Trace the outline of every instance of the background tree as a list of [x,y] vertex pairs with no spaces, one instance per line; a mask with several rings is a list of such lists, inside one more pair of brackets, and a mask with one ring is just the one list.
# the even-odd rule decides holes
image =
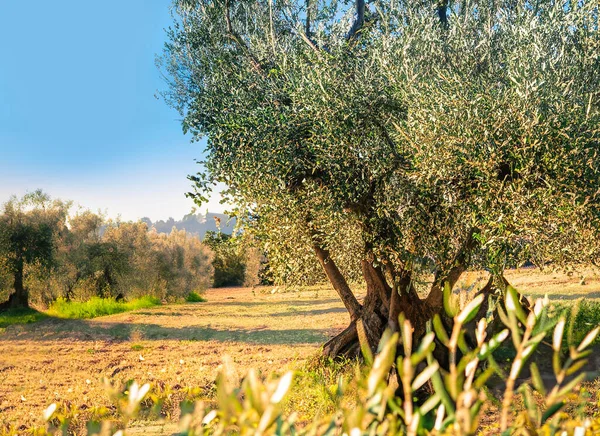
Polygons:
[[106,296],[118,298],[123,298],[127,295],[136,294],[146,295],[152,287],[152,283],[156,274],[153,269],[156,265],[154,261],[154,251],[148,235],[148,229],[146,224],[141,222],[126,222],[115,221],[107,223],[101,242],[97,249],[97,263],[95,267],[97,277],[98,291]]
[[131,299],[148,295],[173,301],[182,299],[192,292],[200,293],[209,286],[212,278],[211,255],[210,249],[201,243],[199,238],[182,230],[173,229],[170,234],[159,234],[153,228],[150,232],[145,222],[106,221],[102,215],[85,210],[78,211],[75,215],[69,216],[70,203],[52,199],[40,190],[18,199],[14,197],[5,204],[0,219],[0,291],[5,297],[1,308],[27,307],[30,303],[37,307],[47,307],[58,298],[83,301],[93,297]]
[[213,273],[210,250],[195,236],[188,233],[184,230],[173,229],[169,235],[150,232],[149,237],[154,249],[152,269],[157,273],[152,289],[161,297],[173,300],[184,297],[193,292],[199,293],[210,286]]
[[92,265],[95,261],[94,254],[101,241],[102,227],[104,223],[104,217],[87,210],[82,210],[69,217],[69,231],[64,233],[58,245],[56,279],[59,290],[54,298],[61,296],[68,300],[75,298],[79,293],[83,283],[90,280],[95,274]]
[[245,283],[246,271],[246,257],[243,248],[236,238],[220,231],[207,231],[204,238],[203,243],[212,250],[213,254],[212,264],[214,272],[213,279],[213,287],[241,286]]
[[[443,311],[443,288],[452,286],[467,268],[485,268],[492,274],[483,290],[487,293],[504,290],[503,269],[531,260],[540,265],[572,265],[597,261],[599,220],[600,66],[597,2],[487,0],[450,3],[393,1],[354,2],[280,1],[174,1],[175,22],[169,34],[163,64],[172,81],[166,99],[184,115],[183,128],[197,138],[207,135],[205,173],[192,177],[200,202],[215,182],[227,183],[231,197],[240,205],[237,216],[251,226],[278,228],[286,222],[285,239],[270,242],[282,246],[291,241],[301,259],[312,249],[350,313],[351,325],[324,347],[327,354],[356,354],[359,341],[373,348],[386,325],[395,330],[399,312],[404,312],[419,336],[425,329],[425,320]],[[342,230],[357,226],[355,245],[368,293],[360,303],[335,260],[336,239]],[[428,294],[419,296],[413,284],[425,265],[435,273]]]
[[7,301],[0,305],[0,308],[24,308],[29,306],[29,299],[28,290],[25,285],[26,273],[27,268],[33,266],[49,269],[55,265],[55,257],[58,237],[60,233],[65,231],[65,223],[70,203],[66,203],[59,200],[51,200],[50,196],[39,190],[28,194],[21,198],[13,197],[3,205],[2,215],[0,215],[0,261],[6,272],[12,276],[13,280],[12,292]]

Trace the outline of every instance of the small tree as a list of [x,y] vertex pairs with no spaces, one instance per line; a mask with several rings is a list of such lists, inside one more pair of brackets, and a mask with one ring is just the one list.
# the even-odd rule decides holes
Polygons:
[[213,257],[212,264],[214,272],[213,287],[239,286],[244,285],[246,269],[245,257],[242,248],[233,236],[221,232],[207,231],[204,238],[203,243],[213,251]]
[[2,308],[24,308],[29,306],[29,298],[28,291],[24,284],[25,270],[28,265],[36,265],[46,269],[54,266],[58,234],[65,231],[65,223],[70,203],[66,203],[59,200],[51,200],[50,196],[39,190],[25,195],[20,199],[13,197],[3,205],[3,210],[0,216],[0,260],[3,267],[13,276],[13,288],[14,292],[10,294],[9,299],[0,306]]
[[83,210],[68,218],[69,230],[63,233],[58,245],[56,280],[60,285],[61,296],[68,300],[75,298],[77,293],[77,288],[85,281],[91,279],[94,274],[92,263],[94,263],[93,248],[101,242],[101,229],[105,218],[88,210]]
[[[482,291],[490,295],[504,290],[503,269],[530,259],[539,265],[570,265],[597,260],[600,222],[600,55],[597,1],[576,2],[493,0],[449,2],[372,1],[338,2],[296,1],[174,0],[175,18],[163,60],[171,80],[167,100],[182,112],[184,129],[198,138],[207,135],[205,173],[191,177],[196,186],[195,197],[201,202],[214,182],[226,183],[230,197],[240,205],[237,215],[247,226],[263,233],[265,242],[279,249],[291,246],[300,262],[314,254],[351,315],[349,327],[323,347],[327,355],[356,355],[360,344],[374,349],[386,325],[397,331],[399,314],[403,311],[420,337],[426,332],[426,321],[439,312],[449,324],[444,308],[444,294],[469,267],[488,269],[491,278]],[[362,302],[353,294],[339,260],[353,258],[368,287]],[[434,271],[434,279],[427,294],[419,296],[414,283],[425,267]]]
[[150,231],[149,236],[152,246],[152,269],[154,273],[154,282],[152,287],[160,292],[161,296],[173,299],[184,297],[193,292],[200,293],[210,286],[210,280],[212,275],[211,256],[209,251],[196,236],[173,227],[169,235]]

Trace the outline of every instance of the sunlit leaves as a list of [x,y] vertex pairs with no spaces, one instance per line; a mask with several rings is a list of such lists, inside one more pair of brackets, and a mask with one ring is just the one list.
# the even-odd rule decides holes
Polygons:
[[305,2],[231,2],[231,29],[225,21],[225,2],[177,2],[175,21],[162,63],[172,82],[166,98],[182,112],[184,126],[197,138],[207,136],[205,177],[193,177],[200,202],[213,182],[226,182],[242,222],[269,246],[278,276],[294,279],[319,275],[308,267],[311,257],[308,225],[320,230],[324,244],[343,254],[353,275],[365,245],[374,257],[403,266],[427,258],[436,270],[448,271],[469,234],[476,234],[469,263],[494,270],[528,261],[566,265],[594,259],[598,254],[599,198],[600,81],[598,36],[593,2],[582,2],[581,7],[568,9],[555,2],[538,1],[535,11],[525,3],[480,1],[456,8],[443,32],[429,7],[409,2],[380,2],[367,11],[373,18],[349,47],[345,39],[353,10],[343,2],[313,3],[309,34],[305,34]]

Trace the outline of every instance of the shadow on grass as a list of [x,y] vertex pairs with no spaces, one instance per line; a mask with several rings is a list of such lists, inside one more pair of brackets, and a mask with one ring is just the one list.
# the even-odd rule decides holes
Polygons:
[[[242,301],[232,300],[216,301],[212,302],[209,300],[208,304],[212,307],[222,307],[233,308],[237,307],[242,308],[258,308],[267,306],[272,309],[268,312],[282,312],[287,310],[291,307],[297,308],[308,307],[315,307],[332,304],[341,303],[340,298],[330,298],[332,299],[298,300],[287,300],[274,302],[269,300],[261,301]],[[263,316],[266,313],[262,312]]]
[[155,311],[136,311],[132,314],[143,316],[158,316],[179,317],[183,316],[186,314],[182,311],[170,311],[172,312],[164,311],[157,310]]
[[[347,313],[347,309],[336,307],[324,309],[304,310],[297,310],[293,305],[281,312],[271,313],[266,313],[258,311],[254,313],[242,312],[232,314],[233,316],[243,318],[253,318],[276,317],[301,316],[313,316],[325,314],[340,313]],[[135,315],[145,316],[170,317],[180,317],[188,315],[183,310],[175,312],[161,311],[136,311]]]
[[[558,301],[565,300],[563,301],[582,299],[600,299],[600,292],[580,293],[575,293],[571,294],[566,292],[558,294],[556,293],[552,294],[548,294],[548,298],[552,301]],[[539,297],[545,295],[540,293],[532,293],[533,296]]]
[[[335,307],[326,309],[304,310],[296,310],[293,308],[289,308],[287,312],[282,312],[270,314],[267,316],[274,317],[299,316],[313,316],[326,314],[339,313],[348,313],[347,309],[343,307]],[[246,313],[245,316],[249,316]]]
[[28,331],[26,336],[20,335],[11,335],[9,331],[1,337],[3,341],[18,341],[23,340],[40,342],[62,340],[91,341],[129,341],[133,335],[137,341],[152,340],[204,341],[235,342],[266,345],[285,344],[289,345],[323,343],[329,338],[329,329],[298,329],[272,330],[267,327],[245,329],[241,328],[233,328],[223,329],[207,326],[167,327],[155,324],[145,323],[116,323],[81,320],[72,320],[47,317],[44,321],[40,322],[34,327],[25,327]]
[[30,308],[24,308],[22,309],[8,309],[0,311],[0,328],[5,328],[11,325],[26,324],[32,323],[48,318],[48,315]]
[[[322,343],[329,339],[330,329],[300,329],[272,330],[266,326],[259,328],[232,328],[222,329],[209,326],[198,326],[168,327],[152,323],[102,322],[98,318],[94,321],[83,319],[65,319],[32,310],[12,314],[4,318],[0,312],[0,327],[6,327],[10,325],[38,322],[35,327],[23,325],[19,329],[19,333],[26,333],[26,336],[12,335],[10,330],[3,334],[2,340],[30,340],[35,341],[72,340],[95,341],[93,340],[128,341],[134,335],[142,340],[216,341],[223,342],[238,342],[260,344],[305,344]],[[242,302],[233,300],[215,302],[214,306],[224,308],[235,313],[237,308],[249,310],[256,313],[237,313],[241,317],[265,317],[306,316],[345,312],[347,309],[336,307],[322,309],[323,305],[338,303],[338,299],[333,298],[324,300],[282,301],[277,302],[267,301]],[[178,317],[185,315],[189,308],[185,306],[167,310],[159,307],[154,310],[144,309],[130,312],[132,316]],[[258,308],[267,305],[272,313],[266,314]]]

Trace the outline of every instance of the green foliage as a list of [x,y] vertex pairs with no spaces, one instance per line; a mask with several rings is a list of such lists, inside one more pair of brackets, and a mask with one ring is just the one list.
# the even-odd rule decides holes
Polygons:
[[[213,270],[210,263],[211,255],[206,246],[202,244],[200,240],[182,230],[173,229],[169,235],[152,233],[147,233],[151,246],[150,261],[146,262],[147,274],[143,277],[152,279],[154,271],[154,282],[150,281],[145,288],[153,290],[154,295],[173,300],[183,298],[191,291],[198,292],[208,287]],[[140,293],[145,295],[144,287],[140,287]],[[144,262],[144,258],[140,258],[140,263]]]
[[[81,211],[69,216],[68,211],[70,204],[56,200],[51,202],[48,196],[39,192],[33,197],[24,197],[21,201],[14,198],[7,203],[0,218],[0,296],[21,295],[23,300],[43,309],[59,298],[82,301],[95,297],[103,298],[128,299],[149,295],[161,299],[175,300],[182,299],[191,291],[199,292],[208,287],[212,273],[209,250],[195,237],[185,232],[174,229],[168,234],[161,234],[148,230],[147,225],[141,222],[106,221],[103,216],[87,211]],[[14,292],[19,287],[20,293]]]
[[83,319],[92,318],[140,309],[153,307],[161,304],[160,300],[154,297],[145,296],[140,298],[129,301],[117,301],[112,298],[105,298],[93,297],[85,302],[70,301],[60,298],[52,303],[46,314],[60,318],[79,319]]
[[[319,416],[328,416],[336,413],[341,401],[341,397],[338,390],[340,379],[350,380],[362,371],[360,360],[332,359],[318,356],[305,363],[299,370],[295,372],[293,382],[284,400],[283,409],[285,414],[297,413],[298,422],[310,422]],[[350,386],[344,393],[349,398],[350,390],[356,386]]]
[[185,297],[185,301],[189,303],[194,303],[203,302],[207,301],[201,295],[195,292],[191,292]]
[[20,324],[24,324],[33,323],[46,318],[47,316],[45,313],[37,311],[33,309],[27,308],[19,308],[17,309],[9,309],[0,311],[0,328],[4,328],[10,325]]
[[314,244],[330,249],[353,274],[362,258],[402,269],[416,268],[426,258],[442,276],[455,265],[461,251],[468,265],[500,272],[503,268],[530,260],[538,264],[576,265],[597,259],[600,222],[600,159],[600,58],[597,1],[584,0],[569,7],[554,1],[522,2],[490,0],[450,3],[396,1],[365,2],[363,15],[355,13],[355,2],[258,1],[250,2],[174,0],[174,19],[162,64],[171,81],[165,97],[183,116],[183,128],[197,140],[206,135],[205,172],[190,178],[196,184],[195,198],[201,203],[215,183],[226,183],[228,196],[239,205],[236,216],[265,245],[276,276],[302,278],[312,261]]
[[[559,310],[562,310],[567,320],[567,330],[571,342],[580,342],[588,331],[596,326],[600,325],[600,302],[587,299],[583,299],[570,303],[562,303],[557,305]],[[595,343],[600,343],[600,338],[596,338]]]
[[13,308],[20,307],[28,307],[29,299],[25,281],[27,269],[35,268],[46,273],[56,264],[57,241],[58,235],[65,230],[67,214],[70,204],[57,200],[53,200],[46,194],[40,190],[27,194],[20,199],[14,196],[4,204],[0,218],[0,269],[13,278],[13,292],[9,297],[8,305]]
[[212,249],[214,255],[212,265],[214,270],[213,287],[239,286],[243,285],[245,281],[246,267],[245,257],[243,249],[239,243],[237,238],[219,231],[217,232],[207,231],[203,243]]

